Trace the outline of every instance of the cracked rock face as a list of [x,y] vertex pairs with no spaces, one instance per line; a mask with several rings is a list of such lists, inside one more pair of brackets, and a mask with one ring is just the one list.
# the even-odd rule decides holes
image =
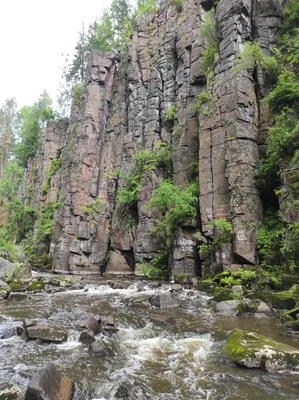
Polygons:
[[[193,165],[199,162],[200,206],[198,218],[191,223],[187,223],[176,233],[170,262],[172,275],[178,274],[195,275],[200,269],[197,246],[194,233],[202,230],[204,243],[213,233],[209,227],[209,221],[224,217],[232,222],[235,234],[234,244],[224,245],[214,256],[214,263],[208,272],[235,264],[256,264],[256,232],[262,219],[262,206],[260,196],[254,182],[254,175],[259,159],[259,154],[265,150],[265,137],[268,125],[262,114],[259,101],[267,94],[262,71],[234,71],[233,66],[246,41],[257,40],[266,53],[275,42],[282,11],[280,0],[223,0],[217,4],[215,16],[219,42],[219,56],[215,64],[214,78],[207,82],[202,67],[202,54],[208,45],[200,36],[200,27],[205,18],[204,12],[213,6],[213,0],[185,0],[180,15],[173,4],[163,1],[158,12],[146,14],[139,22],[124,56],[120,62],[118,55],[93,51],[89,61],[82,96],[74,107],[69,121],[50,123],[37,164],[44,164],[36,173],[34,165],[26,171],[28,178],[22,193],[27,198],[29,181],[37,173],[32,202],[40,208],[45,202],[58,201],[64,206],[56,210],[51,248],[54,271],[81,274],[97,274],[105,269],[112,273],[139,273],[141,264],[152,260],[161,249],[151,234],[158,214],[156,210],[148,211],[147,204],[158,185],[166,175],[160,168],[147,172],[141,182],[137,205],[132,216],[117,200],[119,191],[125,186],[123,176],[130,173],[134,164],[134,155],[141,150],[153,151],[162,141],[172,150],[173,180],[176,185],[183,185],[194,180]],[[52,162],[59,157],[63,160],[61,168],[51,180],[47,196],[41,194]],[[210,94],[210,100],[202,106],[199,114],[195,111],[196,96],[204,90]],[[167,113],[174,105],[177,111],[172,121],[166,120]]]

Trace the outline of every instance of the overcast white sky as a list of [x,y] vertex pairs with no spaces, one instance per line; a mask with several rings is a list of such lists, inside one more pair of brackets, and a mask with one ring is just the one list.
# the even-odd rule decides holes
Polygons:
[[72,53],[78,38],[78,33],[84,20],[86,26],[101,14],[103,9],[109,7],[111,0],[52,0],[48,1],[36,0],[0,0],[0,29],[1,51],[0,74],[0,107],[6,98],[15,97],[19,107],[32,104],[38,97],[41,92],[45,89],[49,92],[53,100],[56,100],[57,92],[61,78],[61,69],[64,59],[61,53]]

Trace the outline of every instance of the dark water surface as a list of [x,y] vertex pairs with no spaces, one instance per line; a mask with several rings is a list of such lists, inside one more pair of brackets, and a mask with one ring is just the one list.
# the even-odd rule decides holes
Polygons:
[[[76,395],[77,400],[89,399],[112,399],[119,383],[129,379],[137,386],[142,387],[148,399],[209,399],[218,400],[245,399],[252,400],[299,399],[299,387],[295,385],[299,380],[299,374],[294,372],[268,373],[258,370],[251,370],[235,366],[222,355],[222,347],[228,333],[235,327],[260,333],[299,348],[298,338],[286,335],[282,327],[273,320],[253,317],[222,317],[214,314],[209,303],[209,297],[197,291],[188,290],[178,293],[183,307],[173,310],[159,310],[137,302],[142,300],[146,301],[151,295],[169,291],[170,285],[166,284],[153,290],[150,284],[133,281],[129,289],[112,289],[102,281],[85,283],[85,290],[68,291],[52,294],[33,294],[21,300],[9,300],[0,302],[0,332],[25,318],[31,318],[41,322],[62,324],[69,329],[69,340],[62,344],[41,344],[34,341],[26,342],[18,336],[0,340],[0,389],[4,389],[14,383],[25,387],[37,369],[53,361],[63,372],[76,382],[78,389]],[[98,316],[115,316],[119,333],[112,338],[104,338],[115,352],[116,356],[103,359],[89,356],[87,347],[78,342],[80,322],[91,315]],[[166,323],[153,322],[150,316],[165,316]]]

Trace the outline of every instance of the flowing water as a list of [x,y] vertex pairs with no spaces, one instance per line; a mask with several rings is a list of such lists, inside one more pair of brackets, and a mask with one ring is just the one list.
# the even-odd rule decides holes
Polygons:
[[[273,374],[258,370],[251,370],[235,366],[222,355],[222,347],[229,332],[236,327],[260,333],[299,348],[299,342],[296,337],[287,336],[281,326],[275,324],[274,319],[262,319],[254,317],[222,317],[214,314],[209,303],[210,298],[203,293],[187,289],[177,294],[182,302],[182,308],[171,310],[160,310],[147,305],[148,299],[151,295],[170,291],[169,283],[158,287],[150,283],[132,281],[128,289],[112,289],[104,281],[85,282],[83,290],[70,290],[51,294],[39,293],[0,302],[0,333],[18,324],[23,318],[30,318],[38,321],[65,325],[69,331],[68,341],[61,344],[42,344],[36,341],[27,342],[18,336],[0,340],[0,390],[8,387],[13,383],[25,387],[36,371],[50,362],[54,362],[65,374],[75,381],[77,386],[76,399],[111,400],[120,382],[133,382],[135,387],[140,387],[144,394],[144,399],[211,399],[215,400],[236,399],[263,400],[286,399],[290,400],[299,398],[299,374],[283,372]],[[88,348],[79,342],[80,322],[91,316],[111,316],[115,317],[119,332],[111,338],[104,337],[115,353],[114,357],[98,358],[89,355]],[[164,322],[156,321],[163,317]]]

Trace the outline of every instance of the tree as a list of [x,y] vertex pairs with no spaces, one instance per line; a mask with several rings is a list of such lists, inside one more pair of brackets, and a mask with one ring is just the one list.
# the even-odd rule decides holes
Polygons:
[[17,125],[17,106],[16,102],[14,98],[9,98],[11,99],[6,99],[3,105],[0,109],[0,178],[2,178],[4,173],[5,167],[7,163],[10,158],[13,147],[15,142],[15,138]]
[[21,118],[20,143],[18,143],[15,149],[15,154],[19,164],[20,165],[26,168],[28,159],[35,156],[40,146],[42,132],[45,126],[45,121],[55,118],[54,112],[51,106],[52,101],[48,93],[45,90],[40,96],[37,102],[36,102],[31,106],[25,106],[20,111]]

